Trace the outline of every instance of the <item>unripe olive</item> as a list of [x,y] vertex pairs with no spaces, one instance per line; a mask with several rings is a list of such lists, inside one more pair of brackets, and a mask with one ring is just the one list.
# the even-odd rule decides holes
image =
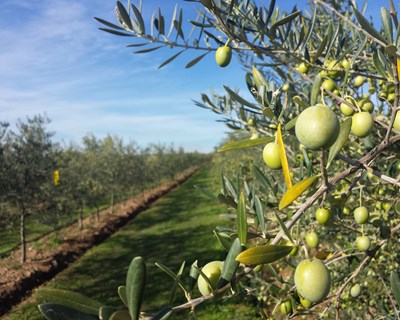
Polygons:
[[370,101],[372,100],[366,99],[364,100],[362,100],[361,105],[361,109],[364,111],[368,111],[366,112],[372,113],[374,109],[374,104]]
[[298,71],[304,74],[306,74],[308,71],[308,65],[306,63],[302,62],[295,68],[298,70]]
[[224,45],[226,46],[219,47],[216,51],[215,57],[216,61],[219,66],[224,67],[228,66],[231,60],[232,56],[232,49],[228,46]]
[[300,302],[303,307],[307,309],[308,309],[312,306],[312,302],[300,296],[299,299],[300,297]]
[[314,231],[312,231],[308,233],[305,238],[306,242],[311,248],[315,248],[317,247],[319,243],[319,239],[318,234]]
[[340,111],[341,111],[343,115],[348,116],[352,116],[354,113],[354,109],[346,104],[345,103],[341,103],[340,106]]
[[361,251],[367,251],[370,247],[370,240],[368,236],[358,236],[356,239],[356,244],[357,248]]
[[359,87],[363,85],[365,81],[365,78],[362,76],[361,75],[357,76],[354,80],[354,85],[355,87]]
[[283,84],[282,89],[282,91],[288,91],[290,89],[290,85],[288,83],[284,83],[286,84]]
[[321,86],[325,89],[326,89],[332,92],[336,87],[336,83],[331,79],[327,79],[323,81]]
[[319,302],[325,298],[329,293],[331,285],[331,277],[330,272],[322,261],[317,259],[308,259],[300,262],[296,268],[294,278],[295,285],[300,296],[306,299],[311,302]]
[[285,300],[287,301],[282,302],[280,306],[280,310],[283,315],[288,315],[292,312],[292,308],[291,301],[289,300]]
[[326,224],[329,220],[331,216],[330,210],[329,210],[325,208],[318,208],[315,213],[315,217],[318,222],[322,224]]
[[282,166],[280,155],[280,148],[278,144],[274,142],[270,142],[264,147],[263,152],[263,157],[264,161],[267,165],[269,167],[272,169],[280,169]]
[[295,128],[297,139],[308,148],[314,150],[329,148],[336,140],[339,134],[340,124],[336,114],[328,107],[321,105],[317,105],[306,108],[298,117]]
[[369,112],[364,111],[355,114],[352,116],[352,120],[351,131],[358,137],[363,138],[369,135],[369,134],[372,130],[374,125],[373,117],[372,116]]
[[397,111],[394,122],[393,126],[394,128],[395,129],[399,131],[400,131],[400,112],[398,111]]
[[384,91],[380,91],[378,94],[378,99],[382,101],[387,99],[387,95],[388,96],[386,92]]
[[223,263],[222,261],[214,261],[207,263],[201,270],[209,280],[213,288],[210,288],[210,287],[207,282],[202,275],[200,275],[197,282],[200,293],[204,296],[211,294],[213,290],[216,286],[220,277],[222,271]]
[[360,284],[356,284],[352,286],[350,290],[350,295],[355,298],[359,296],[361,292],[361,288]]
[[355,221],[359,224],[363,224],[367,222],[369,218],[369,213],[368,209],[364,206],[359,206],[361,207],[357,207],[354,211],[354,217]]
[[387,100],[389,103],[393,103],[395,99],[395,93],[389,93],[387,96]]

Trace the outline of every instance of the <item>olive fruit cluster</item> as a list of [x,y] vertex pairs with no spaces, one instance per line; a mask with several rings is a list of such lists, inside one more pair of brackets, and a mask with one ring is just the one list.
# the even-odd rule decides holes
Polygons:
[[393,103],[395,99],[395,88],[394,83],[387,83],[383,81],[379,81],[379,89],[378,98],[381,100],[386,100],[390,103]]

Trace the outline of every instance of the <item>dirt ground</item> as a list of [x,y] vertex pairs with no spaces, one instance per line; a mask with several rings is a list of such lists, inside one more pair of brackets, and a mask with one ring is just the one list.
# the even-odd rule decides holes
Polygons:
[[189,178],[197,169],[192,169],[181,175],[174,181],[163,184],[152,189],[147,190],[133,198],[120,203],[114,207],[114,213],[110,214],[110,209],[103,210],[98,221],[95,216],[87,217],[83,222],[84,230],[79,230],[77,222],[57,232],[57,237],[61,244],[49,246],[49,239],[55,236],[54,233],[48,234],[36,243],[34,247],[27,245],[27,260],[22,266],[20,263],[21,249],[16,249],[6,258],[0,260],[0,316],[4,314],[30,294],[32,290],[52,278],[59,272],[68,267],[68,265],[76,260],[92,247],[102,242],[141,212],[149,207],[152,203]]

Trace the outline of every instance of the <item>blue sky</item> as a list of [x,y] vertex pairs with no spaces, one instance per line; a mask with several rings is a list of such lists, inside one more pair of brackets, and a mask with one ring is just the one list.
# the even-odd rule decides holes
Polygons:
[[[48,128],[55,132],[55,140],[79,143],[85,134],[92,133],[99,137],[114,133],[126,141],[133,140],[144,146],[149,143],[172,143],[176,146],[182,146],[189,151],[195,150],[209,152],[222,140],[227,129],[222,123],[214,121],[221,118],[209,111],[195,107],[192,100],[199,100],[201,92],[208,93],[210,88],[222,93],[224,84],[232,87],[244,87],[244,73],[235,61],[225,69],[215,65],[213,54],[209,55],[193,68],[185,70],[184,65],[196,56],[195,52],[183,53],[177,60],[157,71],[158,65],[177,51],[164,49],[144,55],[134,54],[132,48],[125,48],[133,40],[114,36],[98,30],[101,25],[92,18],[97,17],[114,22],[114,0],[1,0],[0,5],[0,101],[0,119],[13,125],[16,121],[37,114],[46,114],[52,121]],[[154,1],[144,0],[144,18],[148,22],[152,13],[160,6],[167,16],[172,13],[175,3],[184,7],[185,11],[193,13],[194,4],[181,1]],[[278,4],[291,5],[293,1],[277,1]]]

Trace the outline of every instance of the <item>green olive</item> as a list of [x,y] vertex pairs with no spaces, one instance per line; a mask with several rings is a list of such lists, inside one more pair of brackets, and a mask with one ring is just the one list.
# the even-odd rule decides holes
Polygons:
[[357,207],[354,211],[354,217],[355,221],[359,224],[363,224],[367,222],[369,218],[369,213],[368,209],[364,206],[359,206],[361,207]]
[[336,83],[331,79],[327,79],[323,81],[321,86],[325,89],[326,89],[332,92],[333,91],[334,91],[336,87]]
[[393,126],[394,128],[395,129],[399,131],[400,131],[400,112],[398,111],[397,111],[394,122]]
[[356,284],[352,286],[350,290],[350,295],[355,298],[359,296],[361,292],[361,288],[360,284]]
[[200,275],[197,282],[200,293],[204,296],[210,295],[217,284],[220,277],[222,271],[223,263],[222,261],[214,261],[207,263],[201,270],[204,274],[209,280],[213,288],[210,288],[209,284],[207,282],[202,275]]
[[330,220],[331,214],[330,210],[329,210],[325,208],[318,208],[315,213],[315,217],[318,222],[322,224],[325,224]]
[[362,100],[360,104],[361,108],[364,111],[368,111],[366,112],[372,113],[374,109],[374,104],[370,101],[372,100],[367,99],[363,99],[365,100]]
[[292,305],[290,300],[287,300],[283,302],[280,305],[280,310],[283,315],[289,315],[292,311]]
[[326,298],[329,293],[331,286],[331,277],[330,272],[322,261],[314,258],[301,261],[297,266],[295,271],[294,278],[295,285],[300,296],[307,300],[311,302],[319,302],[325,298]]
[[[354,113],[354,109],[346,104],[345,103],[341,103],[340,106],[340,111],[341,111],[343,115],[348,116],[352,116]],[[345,100],[349,102],[349,103],[353,105],[352,100],[348,99]]]
[[359,87],[363,85],[366,79],[362,76],[361,75],[357,76],[354,80],[354,85],[355,87]]
[[315,248],[317,247],[319,243],[319,239],[318,234],[314,231],[312,231],[308,233],[305,238],[306,242],[311,248]]
[[278,144],[274,142],[270,142],[264,147],[263,152],[263,157],[264,161],[267,165],[269,167],[272,169],[280,169],[282,166],[280,154],[280,148]]
[[216,51],[215,57],[216,61],[219,66],[224,67],[228,66],[231,60],[232,56],[232,49],[228,46],[221,46],[223,47],[219,47]]
[[373,118],[371,114],[368,112],[365,111],[354,114],[352,117],[352,121],[351,130],[357,137],[363,138],[369,135],[373,128],[374,124]]
[[367,251],[370,247],[371,243],[369,237],[367,236],[358,236],[356,239],[356,245],[359,250],[365,252],[363,251]]
[[336,115],[329,107],[321,105],[317,105],[306,108],[298,117],[295,128],[296,137],[300,142],[302,144],[308,148],[314,150],[329,148],[336,140],[339,134],[340,124]]
[[299,64],[296,68],[298,71],[304,74],[306,74],[308,72],[308,68],[309,69],[307,64],[303,62]]

